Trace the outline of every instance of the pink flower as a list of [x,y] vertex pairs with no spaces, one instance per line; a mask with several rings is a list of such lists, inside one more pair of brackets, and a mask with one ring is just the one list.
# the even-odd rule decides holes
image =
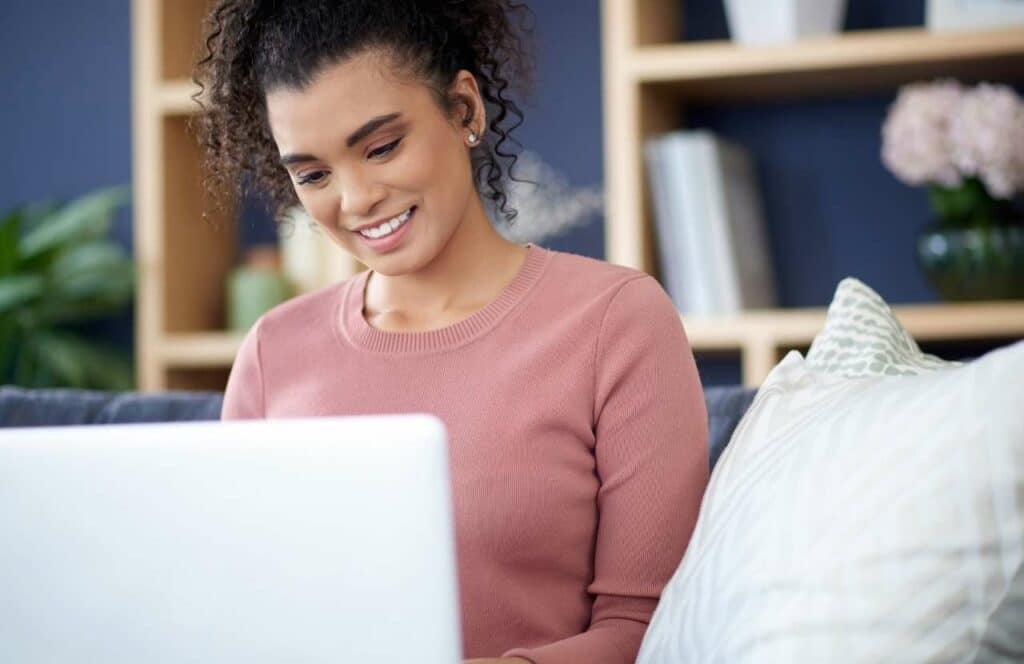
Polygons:
[[932,82],[921,82],[904,85],[890,108],[883,127],[882,161],[897,178],[909,185],[959,186],[965,177],[977,177],[993,198],[1010,198],[1024,190],[1024,101],[1008,86],[982,82],[969,90],[953,79],[940,79]]
[[902,87],[895,101],[890,107],[882,131],[883,142],[882,161],[897,178],[909,185],[936,184],[952,187],[962,183],[961,175],[953,160],[949,128],[965,93],[963,86],[953,79],[941,79],[933,82],[912,83]]
[[950,125],[951,153],[953,162],[962,173],[979,177],[994,198],[1011,198],[1017,191],[1024,191],[1024,103],[1009,86],[981,83],[965,95]]

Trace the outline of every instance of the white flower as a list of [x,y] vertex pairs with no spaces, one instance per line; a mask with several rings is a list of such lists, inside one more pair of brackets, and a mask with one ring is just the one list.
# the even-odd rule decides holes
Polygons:
[[950,125],[950,133],[953,162],[962,173],[979,177],[994,198],[1009,198],[1019,191],[1024,191],[1024,103],[1009,86],[981,83],[965,95]]
[[953,79],[941,79],[933,82],[914,83],[903,86],[890,108],[882,130],[883,140],[882,161],[897,178],[910,186],[934,183],[952,187],[962,183],[961,175],[952,159],[949,127],[964,94],[964,87]]

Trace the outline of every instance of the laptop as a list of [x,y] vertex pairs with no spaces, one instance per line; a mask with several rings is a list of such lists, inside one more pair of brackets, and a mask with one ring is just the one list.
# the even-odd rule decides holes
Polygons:
[[0,430],[0,662],[272,662],[389,663],[408,661],[454,664],[462,660],[446,431],[440,419],[426,413],[295,419],[54,427]]

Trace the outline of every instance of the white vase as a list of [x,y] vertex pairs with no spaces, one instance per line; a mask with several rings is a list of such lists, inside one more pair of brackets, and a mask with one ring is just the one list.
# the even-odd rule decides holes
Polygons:
[[725,0],[725,8],[731,36],[735,42],[753,45],[791,42],[807,36],[836,33],[841,30],[845,15],[847,0]]

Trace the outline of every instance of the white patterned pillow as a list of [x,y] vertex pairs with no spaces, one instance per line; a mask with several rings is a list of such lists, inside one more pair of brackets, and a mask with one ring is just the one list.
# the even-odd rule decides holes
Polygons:
[[969,363],[947,363],[921,353],[878,295],[854,279],[840,283],[826,326],[807,355],[792,350],[768,375],[714,470],[689,549],[663,592],[639,652],[638,664],[781,662],[973,662],[1017,661],[1020,625],[1006,615],[1007,594],[1019,593],[1024,546],[1024,341],[991,352]]
[[896,319],[886,302],[873,290],[856,278],[848,277],[839,282],[828,311],[824,328],[813,340],[806,359],[807,365],[810,369],[847,377],[894,375],[915,375],[927,371],[955,366],[962,363],[943,360],[933,355],[922,353],[915,341]]

